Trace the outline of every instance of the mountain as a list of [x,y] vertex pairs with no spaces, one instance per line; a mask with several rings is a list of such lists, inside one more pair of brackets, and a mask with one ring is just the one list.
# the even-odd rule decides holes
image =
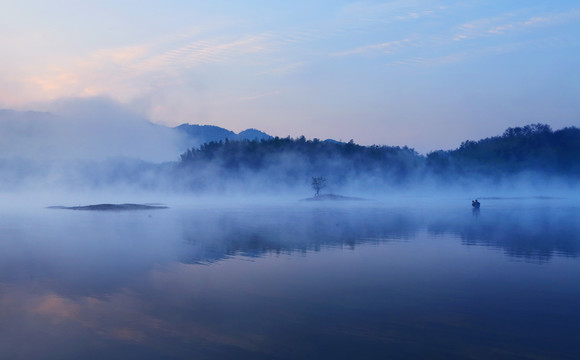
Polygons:
[[20,111],[0,108],[0,158],[21,157],[31,159],[105,159],[117,157],[133,158],[150,161],[171,161],[182,152],[212,141],[237,140],[272,139],[270,135],[255,129],[248,129],[237,134],[232,131],[216,126],[183,124],[176,127],[172,127],[151,123],[146,119],[124,111],[115,104],[102,101],[79,101],[80,105],[76,102],[63,107],[61,114],[33,111]]
[[218,141],[227,139],[233,139],[238,136],[233,132],[229,130],[216,126],[208,125],[197,125],[183,124],[173,128],[180,133],[185,134],[189,140],[194,140],[195,142],[204,143],[214,141]]
[[247,129],[237,134],[234,132],[217,126],[209,125],[199,125],[183,124],[173,128],[175,130],[180,134],[185,135],[185,143],[187,148],[198,146],[205,143],[224,141],[227,139],[232,141],[247,140],[267,140],[273,137],[256,129]]
[[239,133],[238,136],[240,139],[249,140],[267,140],[272,138],[273,137],[263,132],[256,129],[250,128]]

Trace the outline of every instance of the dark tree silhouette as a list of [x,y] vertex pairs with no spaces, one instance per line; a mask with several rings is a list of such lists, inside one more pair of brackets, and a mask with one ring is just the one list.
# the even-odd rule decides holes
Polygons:
[[[572,184],[580,182],[580,129],[572,127],[554,131],[546,124],[532,124],[524,126],[506,129],[505,134],[475,141],[467,140],[454,150],[437,150],[424,156],[407,147],[379,146],[362,146],[351,141],[347,143],[316,139],[308,140],[302,137],[296,139],[276,137],[272,139],[210,142],[188,150],[181,155],[181,162],[175,168],[176,176],[187,188],[201,190],[243,184],[247,180],[259,178],[266,189],[278,189],[301,186],[314,174],[323,174],[332,178],[333,188],[359,184],[369,189],[386,185],[407,187],[433,182],[442,185],[478,180],[498,182],[532,174],[542,175],[539,180],[548,179],[544,176],[561,178]],[[312,185],[317,197],[326,183],[322,182],[320,187]]]
[[326,179],[323,177],[313,177],[312,180],[312,184],[311,184],[314,190],[316,191],[315,196],[319,196],[320,190],[326,187]]

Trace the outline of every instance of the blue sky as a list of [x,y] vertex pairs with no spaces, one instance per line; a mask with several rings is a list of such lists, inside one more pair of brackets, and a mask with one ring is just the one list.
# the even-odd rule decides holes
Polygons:
[[0,15],[0,108],[48,110],[53,102],[63,98],[107,97],[158,123],[175,126],[182,123],[213,124],[237,131],[252,127],[274,134],[350,140],[364,144],[408,145],[422,152],[442,148],[456,148],[461,141],[500,134],[507,127],[543,121],[555,128],[580,125],[580,5],[575,1],[443,1],[427,0],[393,1],[121,1],[24,0],[2,4]]

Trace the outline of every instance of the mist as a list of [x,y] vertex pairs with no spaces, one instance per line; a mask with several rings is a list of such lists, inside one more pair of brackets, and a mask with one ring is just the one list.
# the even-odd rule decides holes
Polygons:
[[113,101],[103,98],[84,99],[67,99],[37,106],[46,111],[26,111],[0,110],[0,183],[3,189],[10,192],[61,193],[76,191],[118,191],[122,188],[146,189],[161,179],[165,164],[177,161],[180,152],[185,148],[184,136],[170,128],[154,124]]
[[62,100],[43,106],[49,110],[45,112],[19,112],[8,110],[0,110],[0,130],[3,134],[0,138],[0,150],[3,156],[45,161],[78,160],[104,160],[112,158],[129,158],[152,162],[175,161],[180,151],[181,140],[177,134],[170,129],[156,125],[124,108],[113,101],[102,98]]
[[[290,358],[378,358],[408,354],[408,358],[469,357],[474,349],[488,359],[501,352],[513,355],[532,342],[537,354],[575,354],[572,327],[577,325],[578,289],[572,282],[578,272],[580,249],[576,168],[567,166],[574,156],[548,166],[540,155],[515,161],[489,152],[499,160],[481,162],[476,142],[452,151],[422,155],[406,147],[360,146],[353,143],[285,138],[197,143],[168,128],[156,126],[110,102],[98,99],[57,103],[49,113],[3,111],[1,125],[11,136],[3,138],[0,165],[0,294],[2,332],[9,345],[0,345],[0,358],[46,358],[129,357],[158,359],[275,358],[282,352]],[[78,210],[71,206],[127,203],[166,206],[139,210]],[[314,197],[313,177],[325,178],[326,186]],[[519,137],[499,138],[484,144],[526,139]],[[469,206],[476,197],[482,203],[481,209]]]
[[[314,190],[311,186],[312,177],[323,177],[327,183],[321,194],[379,201],[437,201],[441,199],[460,198],[466,201],[480,197],[507,196],[528,196],[573,197],[578,186],[580,170],[577,159],[580,153],[577,147],[578,129],[570,128],[554,131],[540,124],[507,130],[504,135],[478,141],[466,141],[456,150],[436,151],[423,155],[410,148],[395,146],[365,146],[328,140],[280,138],[252,140],[215,141],[208,143],[172,128],[154,124],[118,103],[104,98],[62,100],[41,106],[44,111],[0,110],[0,184],[6,199],[21,194],[47,205],[79,205],[83,202],[171,202],[177,204],[192,196],[197,201],[249,202],[299,200],[313,197]],[[235,134],[222,129],[225,134]]]
[[300,138],[279,138],[250,142],[240,142],[210,143],[184,153],[177,169],[182,180],[188,182],[190,188],[208,191],[220,191],[236,190],[275,195],[289,191],[307,193],[313,177],[323,177],[326,185],[320,194],[336,194],[382,200],[404,197],[453,197],[460,196],[475,198],[485,196],[570,196],[578,186],[580,170],[577,160],[580,154],[576,141],[580,140],[577,129],[573,128],[560,130],[554,132],[539,125],[515,129],[495,138],[467,142],[454,151],[435,151],[424,156],[407,147],[389,146],[361,146],[352,142],[346,143]]

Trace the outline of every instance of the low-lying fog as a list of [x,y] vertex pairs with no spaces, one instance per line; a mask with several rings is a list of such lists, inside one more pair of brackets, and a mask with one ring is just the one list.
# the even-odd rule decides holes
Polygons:
[[[304,160],[289,155],[261,170],[243,169],[231,172],[218,161],[209,165],[189,167],[180,165],[180,154],[190,148],[200,146],[199,140],[187,139],[174,129],[154,124],[109,100],[98,98],[94,99],[72,99],[45,105],[42,112],[0,111],[0,192],[2,207],[61,205],[70,206],[98,203],[137,203],[160,202],[172,206],[206,201],[211,203],[293,201],[310,197],[315,193],[310,184],[313,177],[323,175],[327,177],[327,187],[322,190],[322,194],[336,194],[380,201],[408,203],[412,200],[419,206],[429,202],[439,203],[457,199],[466,203],[475,198],[496,196],[513,197],[547,196],[568,198],[577,195],[578,179],[545,176],[537,173],[524,173],[502,179],[473,176],[438,178],[420,169],[416,173],[392,175],[374,172],[357,172],[340,164],[333,164],[334,174],[320,174],[314,169],[304,166]],[[326,161],[334,161],[330,156]]]
[[112,158],[128,158],[154,162],[175,161],[183,150],[177,133],[168,128],[153,124],[144,118],[126,110],[120,105],[106,99],[94,98],[92,99],[79,99],[63,100],[46,106],[46,112],[22,112],[7,110],[0,111],[0,152],[3,158],[15,158],[42,161],[69,161],[92,160],[100,161]]
[[[351,173],[339,184],[331,175],[306,172],[293,174],[297,159],[292,157],[261,172],[245,171],[229,174],[219,167],[179,167],[179,155],[187,148],[175,133],[127,113],[105,100],[61,102],[51,114],[0,112],[0,315],[0,358],[53,359],[104,358],[174,359],[257,358],[339,358],[426,357],[466,358],[478,353],[484,358],[497,358],[497,354],[539,355],[549,358],[573,358],[578,315],[578,287],[573,283],[579,267],[580,245],[576,181],[525,174],[507,180],[468,178],[445,181],[415,175],[393,183],[366,173]],[[127,211],[90,211],[46,208],[50,206],[74,206],[106,203],[163,204],[169,208]],[[342,201],[300,201],[314,196],[312,177],[327,175],[327,185],[320,193],[361,198]],[[474,198],[480,201],[481,209],[471,209]]]

